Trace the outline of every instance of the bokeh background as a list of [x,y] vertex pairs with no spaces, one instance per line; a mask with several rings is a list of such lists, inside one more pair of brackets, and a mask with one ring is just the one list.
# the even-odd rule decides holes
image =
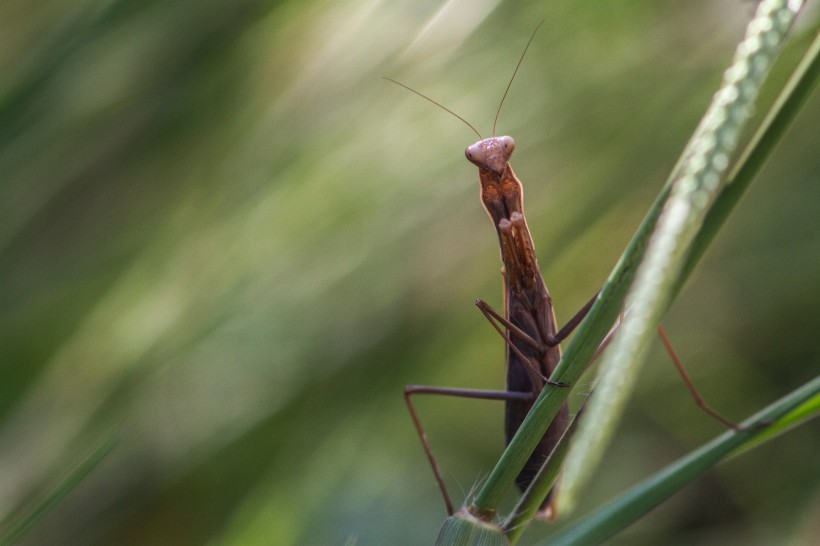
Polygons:
[[[404,406],[401,387],[408,383],[490,388],[503,386],[503,343],[471,303],[478,296],[502,307],[497,238],[477,199],[477,172],[461,155],[475,137],[460,121],[380,77],[391,76],[448,105],[488,134],[501,95],[533,27],[544,20],[502,110],[498,131],[517,138],[514,166],[525,185],[529,224],[562,323],[600,287],[704,111],[756,5],[738,0],[576,2],[199,0],[108,2],[5,0],[0,12],[0,517],[24,502],[36,502],[112,432],[122,439],[105,461],[26,536],[24,544],[430,544],[444,516],[443,506]],[[675,304],[665,324],[706,398],[737,421],[816,375],[820,365],[820,98],[815,94]],[[615,544],[808,544],[820,534],[819,429],[815,422],[715,469],[617,538]],[[584,511],[720,433],[721,427],[696,410],[666,357],[656,349],[609,455],[588,492]],[[500,403],[421,398],[418,404],[454,495],[459,500],[489,471],[503,447]],[[768,102],[816,30],[817,9],[806,12],[764,95]],[[552,531],[537,525],[524,536],[531,543]],[[592,385],[590,376],[572,399],[575,406]]]

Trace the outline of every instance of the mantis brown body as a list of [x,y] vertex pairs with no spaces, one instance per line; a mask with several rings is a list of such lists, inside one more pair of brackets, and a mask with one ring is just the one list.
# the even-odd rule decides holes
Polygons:
[[[496,228],[503,267],[505,305],[503,317],[481,300],[475,301],[478,307],[506,342],[506,391],[500,391],[409,385],[405,387],[405,399],[446,504],[448,514],[454,514],[453,505],[417,414],[411,400],[412,394],[440,394],[462,397],[506,401],[505,426],[506,443],[510,442],[532,407],[535,400],[545,386],[567,387],[548,379],[561,358],[560,344],[584,318],[594,303],[596,294],[562,329],[558,330],[551,299],[537,262],[533,241],[523,212],[523,187],[509,163],[515,144],[511,136],[484,138],[467,148],[465,155],[479,170],[481,202]],[[517,477],[516,483],[522,491],[526,489],[569,425],[568,406],[565,402]],[[660,336],[697,405],[708,414],[729,428],[737,430],[737,426],[708,407],[698,393],[660,325]],[[541,506],[540,515],[547,519],[555,519],[551,493]]]
[[[495,228],[498,236],[504,282],[504,312],[503,317],[480,299],[475,303],[506,342],[506,391],[501,391],[410,385],[405,386],[405,400],[442,494],[449,516],[455,511],[417,413],[411,399],[412,394],[437,394],[478,399],[501,400],[506,401],[505,424],[506,443],[510,442],[545,386],[568,387],[548,379],[561,358],[560,344],[586,316],[597,298],[597,293],[562,329],[558,331],[551,298],[537,263],[533,241],[523,212],[523,187],[508,163],[516,145],[510,136],[483,138],[471,124],[456,113],[417,91],[391,78],[385,78],[433,103],[461,120],[479,136],[480,140],[467,148],[465,154],[468,160],[478,167],[481,201]],[[526,489],[569,425],[568,406],[565,402],[516,478],[516,483],[522,491]],[[683,380],[699,408],[729,428],[737,430],[737,426],[708,407],[698,393],[662,328],[658,327],[661,338]],[[550,520],[556,516],[551,492],[541,506],[540,516]],[[496,114],[496,122],[507,93],[535,33],[534,31],[509,82]],[[610,339],[609,334],[596,353],[600,352]]]
[[[558,332],[551,298],[539,269],[531,236],[523,213],[523,187],[508,162],[516,146],[511,136],[484,138],[467,120],[432,99],[397,81],[386,78],[438,106],[461,120],[477,134],[480,140],[465,150],[466,158],[478,167],[481,200],[497,231],[504,276],[504,316],[500,315],[480,299],[475,303],[506,342],[506,391],[492,391],[411,385],[405,386],[405,400],[431,465],[449,514],[455,513],[453,505],[417,414],[411,400],[411,395],[424,393],[506,401],[505,422],[506,443],[510,442],[545,385],[566,386],[548,379],[561,358],[560,343],[581,321],[594,303],[597,294]],[[569,424],[568,407],[565,402],[516,479],[516,483],[522,491],[529,485]],[[499,104],[493,128],[493,134],[505,98],[539,26],[532,32]],[[554,516],[549,495],[541,507],[541,514],[551,520]]]
[[[480,192],[481,200],[497,231],[503,268],[505,304],[504,315],[500,315],[480,299],[475,303],[506,341],[506,391],[486,391],[410,385],[405,388],[405,399],[424,446],[450,514],[454,509],[410,397],[415,393],[438,394],[506,401],[505,433],[508,444],[531,409],[534,401],[545,385],[566,386],[547,379],[561,358],[560,343],[580,322],[594,302],[594,297],[562,330],[558,331],[551,298],[539,269],[531,236],[523,212],[523,187],[510,166],[509,159],[514,149],[514,140],[508,136],[484,138],[466,149],[466,157],[479,168]],[[568,408],[565,402],[515,481],[523,491],[528,486],[568,425]],[[542,506],[542,515],[552,517],[549,497]]]
[[[557,327],[551,299],[537,262],[534,246],[523,212],[523,188],[508,162],[515,147],[512,137],[502,136],[482,140],[469,147],[466,152],[467,158],[479,168],[480,192],[481,200],[497,231],[502,262],[505,288],[505,317],[509,323],[508,332],[506,381],[508,392],[533,393],[529,400],[506,400],[505,431],[508,444],[531,408],[535,398],[542,389],[561,357]],[[522,490],[526,488],[568,425],[568,407],[565,403],[515,481]]]

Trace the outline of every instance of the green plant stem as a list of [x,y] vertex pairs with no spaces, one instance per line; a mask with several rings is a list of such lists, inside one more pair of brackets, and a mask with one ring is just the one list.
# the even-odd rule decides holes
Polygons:
[[[4,546],[13,543],[19,539],[35,524],[41,519],[70,492],[109,454],[119,441],[121,434],[117,432],[108,437],[96,450],[89,455],[60,482],[54,490],[27,515],[12,525],[0,537],[0,545]],[[7,525],[5,520],[2,526]]]
[[[746,445],[758,442],[759,437],[768,435],[772,428],[778,429],[791,423],[779,421],[789,419],[790,414],[804,405],[814,403],[814,412],[803,416],[803,422],[820,414],[816,401],[820,396],[820,375],[743,422],[741,431],[728,431],[629,490],[616,499],[585,517],[581,521],[542,543],[552,546],[576,546],[600,543],[638,519],[652,508],[689,483],[715,464]],[[775,422],[767,427],[760,424],[768,422]]]
[[542,466],[525,492],[521,497],[513,510],[503,523],[502,527],[505,531],[511,544],[515,543],[531,521],[554,484],[557,478],[569,448],[570,440],[577,426],[581,413],[580,410],[574,417],[571,424],[566,430],[547,459]]
[[571,511],[590,476],[603,457],[639,375],[640,366],[645,362],[655,329],[672,303],[695,238],[702,228],[707,214],[720,193],[730,159],[752,110],[760,88],[791,28],[801,4],[784,0],[766,0],[759,4],[756,15],[748,25],[744,39],[738,45],[732,62],[725,72],[720,87],[696,130],[673,186],[626,299],[626,312],[612,343],[602,359],[595,396],[573,442],[558,494],[564,510]]
[[[677,292],[736,203],[762,165],[763,159],[758,159],[756,147],[761,146],[761,153],[768,154],[783,134],[813,87],[817,74],[817,40],[810,50],[763,124],[758,134],[768,133],[765,138],[754,138],[741,156],[730,176],[730,183],[716,200],[714,208],[706,217],[702,231],[698,234],[677,285]],[[681,164],[692,146],[690,141],[661,191],[604,286],[588,317],[578,329],[552,379],[572,384],[579,378],[587,362],[608,331],[622,307],[626,291],[634,276],[636,264],[640,262],[650,235],[666,200],[672,183],[678,176]],[[474,513],[492,514],[503,495],[511,485],[515,476],[568,395],[567,389],[547,388],[541,393],[532,410],[474,500],[472,509]]]
[[[681,279],[674,291],[677,295],[684,280],[691,272],[720,228],[739,201],[744,192],[750,185],[777,144],[782,138],[816,85],[820,66],[820,33],[812,43],[745,148],[731,172],[726,186],[717,198],[696,238]],[[526,506],[522,497],[520,513],[504,527],[510,529],[509,538],[513,544],[523,531],[527,518],[540,503],[538,498],[533,499],[531,506]],[[566,455],[566,448],[559,444],[561,458]]]
[[675,295],[680,290],[685,280],[696,265],[715,236],[769,157],[816,86],[820,69],[820,33],[815,32],[815,38],[752,138],[747,145],[729,175],[725,186],[705,218],[704,223],[693,244],[682,275],[675,288]]

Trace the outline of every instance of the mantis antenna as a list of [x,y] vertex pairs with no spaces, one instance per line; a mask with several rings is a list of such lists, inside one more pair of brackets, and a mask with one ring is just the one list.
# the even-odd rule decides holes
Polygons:
[[519,59],[518,63],[510,80],[499,104],[493,125],[493,130],[492,135],[495,136],[496,132],[496,127],[500,112],[507,95],[514,80],[519,68],[528,49],[533,40],[535,35],[540,27],[545,21],[541,21],[533,32]]

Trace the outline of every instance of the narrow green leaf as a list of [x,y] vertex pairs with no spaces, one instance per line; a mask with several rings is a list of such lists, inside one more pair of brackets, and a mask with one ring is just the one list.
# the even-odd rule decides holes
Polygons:
[[502,526],[506,532],[510,543],[515,544],[528,525],[533,518],[555,482],[565,459],[570,444],[569,440],[575,432],[580,415],[580,411],[573,419],[571,424],[567,428],[555,448],[544,463],[519,501]]
[[[572,383],[580,376],[586,363],[608,331],[622,306],[626,288],[634,276],[636,263],[640,263],[650,235],[669,193],[672,182],[679,176],[683,162],[692,147],[693,137],[656,200],[604,286],[598,300],[586,320],[577,331],[553,377],[562,381]],[[816,52],[808,54],[759,130],[766,138],[755,137],[739,161],[730,179],[734,183],[723,191],[710,212],[698,237],[686,268],[678,283],[683,282],[717,230],[739,199],[740,195],[761,165],[762,161],[746,162],[751,158],[757,158],[760,152],[752,153],[756,145],[761,146],[766,153],[770,152],[811,90],[817,73]],[[515,475],[550,421],[554,416],[568,393],[562,389],[545,389],[527,419],[476,497],[473,509],[478,511],[492,508],[511,485]],[[757,168],[743,168],[753,162]]]
[[14,521],[3,520],[1,527],[9,527],[0,537],[0,545],[5,545],[13,543],[19,539],[35,524],[41,519],[75,487],[109,454],[119,441],[121,435],[118,431],[110,436],[67,475],[46,498],[26,514]]
[[[714,465],[746,445],[760,444],[759,437],[771,437],[768,430],[778,427],[782,419],[789,419],[795,410],[805,406],[807,402],[817,399],[820,394],[820,376],[814,379],[756,414],[742,423],[742,431],[730,431],[725,433],[632,488],[611,502],[585,517],[570,527],[542,542],[551,546],[576,546],[600,543],[635,521],[661,502],[705,472]],[[815,404],[810,417],[820,416],[820,409]],[[774,421],[773,425],[761,427],[761,423]],[[804,415],[806,421],[809,415]]]
[[[683,282],[738,202],[765,161],[784,134],[814,88],[820,71],[820,36],[818,34],[742,154],[729,176],[727,184],[708,213],[702,229],[698,233],[683,274],[674,292],[676,295]],[[546,494],[534,495],[536,489],[534,485],[522,498],[504,526],[512,543],[519,537],[535,510],[539,506]],[[770,427],[748,446],[753,447],[790,427],[797,421],[816,411],[816,406],[820,404],[820,396],[816,396]],[[565,438],[561,440],[555,452],[545,464],[543,478],[539,474],[533,483],[547,477],[552,481],[552,466],[561,464],[566,454]],[[576,427],[577,417],[572,426]]]
[[463,510],[446,519],[438,535],[436,544],[440,546],[508,546],[509,542],[500,527],[476,517]]
[[797,1],[762,1],[755,17],[748,25],[745,39],[739,44],[732,64],[725,72],[723,82],[688,146],[678,175],[674,177],[671,193],[657,224],[626,300],[626,313],[609,349],[601,361],[598,386],[567,459],[565,473],[558,492],[562,510],[571,512],[581,491],[603,455],[634,386],[640,366],[645,360],[655,328],[670,305],[691,248],[711,205],[719,194],[721,179],[728,167],[739,136],[749,118],[760,87],[791,27],[802,3]]
[[675,290],[676,294],[713,239],[716,234],[769,157],[816,86],[820,72],[820,33],[815,32],[815,38],[774,103],[740,156],[729,175],[725,186],[709,212],[694,242],[682,275]]

